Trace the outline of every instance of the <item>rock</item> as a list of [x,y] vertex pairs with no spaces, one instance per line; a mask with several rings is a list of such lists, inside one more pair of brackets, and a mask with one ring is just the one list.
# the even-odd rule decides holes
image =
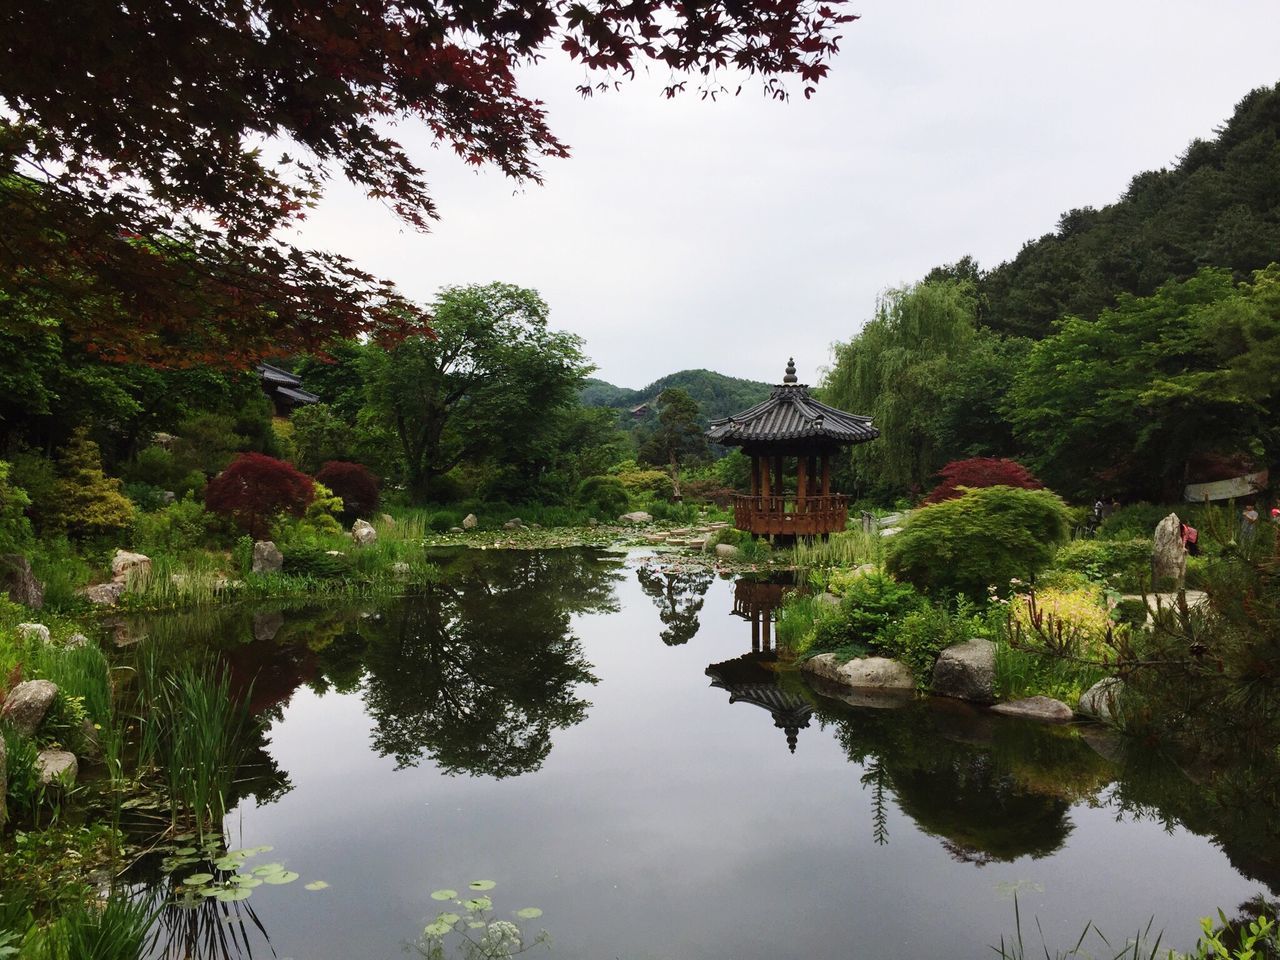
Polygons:
[[542,529],[541,525],[537,523],[530,523],[528,528],[537,530]]
[[457,526],[448,528],[450,533],[464,533],[465,531],[463,527]]
[[68,649],[76,649],[89,646],[90,642],[86,635],[78,632],[72,634],[65,642],[64,647]]
[[18,624],[16,630],[19,639],[25,641],[35,641],[43,645],[50,643],[51,639],[49,628],[43,624],[27,622]]
[[462,528],[467,531],[475,529],[478,525],[478,519],[474,513],[470,513],[462,520]]
[[335,550],[328,550],[324,553],[329,556],[333,556],[342,557],[346,556],[345,551]]
[[255,641],[264,642],[273,640],[285,623],[282,611],[266,611],[253,614],[252,627]]
[[112,580],[126,584],[131,577],[144,577],[150,574],[151,568],[151,559],[143,554],[117,549],[111,563]]
[[520,518],[513,518],[503,524],[503,530],[520,530],[524,525]]
[[375,543],[377,539],[377,533],[375,528],[367,521],[358,519],[354,522],[351,532],[353,540],[357,545],[364,546]]
[[7,761],[5,739],[0,735],[0,830],[2,830],[7,820],[7,807],[6,803],[7,791]]
[[43,586],[34,575],[28,559],[20,554],[0,554],[0,589],[4,590],[13,602],[27,606],[35,610],[41,609],[43,605]]
[[901,527],[890,527],[879,530],[880,538],[889,537],[901,532]]
[[631,524],[639,524],[650,523],[653,519],[651,515],[644,511],[634,511],[622,515],[618,518],[620,522]]
[[1119,701],[1124,689],[1124,682],[1118,678],[1104,678],[1092,686],[1081,695],[1076,711],[1086,717],[1111,722],[1119,717]]
[[40,726],[58,693],[58,688],[52,681],[40,679],[21,682],[9,692],[0,711],[0,716],[18,732],[26,736],[32,736]]
[[406,562],[402,561],[398,561],[392,564],[391,569],[392,573],[397,576],[408,576],[411,571],[411,566]]
[[276,573],[282,571],[283,561],[283,555],[273,541],[267,540],[254,542],[252,557],[251,572],[257,574]]
[[943,650],[934,668],[930,690],[937,695],[987,704],[994,699],[995,661],[995,644],[985,639],[973,639]]
[[68,751],[56,750],[42,750],[37,754],[36,768],[40,782],[45,785],[49,785],[60,782],[69,785],[74,783],[78,772],[78,763],[74,754]]
[[381,523],[389,528],[394,528],[396,524],[394,519],[390,514],[383,513],[378,517]]
[[125,583],[113,581],[105,583],[93,585],[85,588],[83,592],[90,602],[96,605],[113,605],[119,602],[125,590]]
[[832,608],[836,608],[840,607],[842,602],[840,597],[830,592],[824,592],[815,597],[815,602],[821,605]]
[[991,708],[992,712],[1007,716],[1023,718],[1048,723],[1066,723],[1073,719],[1074,713],[1067,704],[1059,700],[1044,696],[1033,696],[1027,698],[995,704]]
[[720,543],[715,545],[715,553],[717,557],[728,559],[736,558],[739,554],[740,550],[737,546],[726,543]]
[[1186,553],[1181,534],[1181,521],[1175,513],[1170,513],[1155,527],[1152,560],[1153,585],[1158,588],[1161,583],[1171,581],[1180,584],[1184,582],[1186,569]]
[[820,677],[815,674],[810,674],[806,682],[813,691],[824,697],[837,700],[856,708],[889,709],[899,709],[912,704],[915,700],[914,690],[899,688],[854,688]]
[[857,688],[911,690],[915,688],[914,676],[907,666],[895,660],[881,657],[870,657],[855,659],[842,664],[836,654],[826,653],[810,658],[802,664],[801,669],[812,674],[845,686]]
[[590,517],[587,521],[587,526],[591,528],[598,527],[599,523],[598,519],[594,517]]
[[163,505],[170,505],[177,501],[176,495],[174,491],[165,490],[161,492],[160,498]]
[[167,449],[173,445],[179,438],[175,435],[164,432],[157,432],[152,434],[151,441],[153,444]]

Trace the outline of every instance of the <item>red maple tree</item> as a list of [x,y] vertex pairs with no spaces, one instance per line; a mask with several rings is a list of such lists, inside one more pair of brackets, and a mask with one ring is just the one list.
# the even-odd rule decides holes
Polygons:
[[964,494],[960,487],[977,488],[1001,485],[1027,489],[1041,489],[1045,486],[1025,467],[1013,460],[1000,458],[980,457],[948,462],[937,474],[941,481],[924,499],[922,503],[931,504],[957,498]]
[[567,148],[549,129],[543,103],[522,94],[516,76],[556,47],[602,78],[578,86],[584,95],[602,91],[650,61],[672,70],[667,96],[681,92],[692,74],[705,95],[720,92],[722,70],[760,76],[769,95],[786,97],[783,77],[798,77],[808,97],[837,50],[848,0],[749,0],[692,4],[679,0],[503,0],[499,2],[392,0],[11,0],[0,7],[0,105],[0,292],[0,320],[12,324],[53,321],[106,358],[168,365],[211,362],[238,365],[366,333],[394,336],[422,327],[425,317],[392,288],[340,257],[297,248],[281,237],[315,201],[336,170],[419,229],[437,215],[423,171],[388,131],[398,121],[421,121],[435,139],[473,164],[492,164],[517,181],[540,181],[536,158],[566,156]]
[[372,472],[362,464],[344,461],[328,461],[322,465],[315,479],[343,499],[343,518],[349,522],[358,518],[368,518],[378,506],[380,501],[378,481]]
[[259,539],[267,535],[271,521],[282,513],[300,518],[315,496],[314,480],[288,463],[259,453],[243,453],[207,484],[205,494],[206,507],[211,511],[230,518],[249,535]]

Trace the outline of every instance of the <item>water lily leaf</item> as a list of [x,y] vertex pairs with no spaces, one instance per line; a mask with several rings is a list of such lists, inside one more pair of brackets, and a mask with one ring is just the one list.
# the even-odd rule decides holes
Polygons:
[[284,872],[285,868],[281,863],[269,863],[255,867],[252,872],[255,876],[264,877],[271,874]]
[[312,891],[317,891],[329,888],[329,885],[326,881],[318,880],[309,883],[305,885],[305,889]]
[[482,911],[489,910],[492,906],[492,902],[490,898],[486,897],[480,897],[467,900],[464,905],[471,911]]
[[428,936],[437,937],[443,937],[453,930],[452,924],[443,922],[439,919],[424,927],[424,934]]
[[227,857],[216,859],[213,864],[216,869],[224,871],[233,871],[237,870],[242,866],[242,862],[239,858]]
[[229,879],[238,887],[245,888],[253,888],[261,885],[264,882],[260,879],[250,875],[238,874]]
[[193,847],[183,847],[174,851],[175,855],[180,856],[186,856],[194,854],[198,851]]
[[251,889],[239,888],[231,888],[220,891],[215,895],[217,900],[224,902],[240,901],[249,898],[252,894]]
[[448,923],[451,927],[458,922],[461,918],[459,914],[452,912],[442,912],[436,919],[437,922],[441,922]]
[[248,850],[248,855],[258,855],[262,853],[273,851],[274,847],[271,845],[259,845]]
[[203,897],[211,897],[216,896],[223,888],[221,887],[207,886],[199,888],[196,892]]
[[439,901],[450,900],[456,898],[458,894],[456,890],[448,889],[441,889],[432,892],[430,895],[432,899]]
[[185,878],[182,882],[187,885],[197,887],[205,885],[214,879],[214,875],[209,873],[196,873]]
[[496,881],[486,880],[477,880],[472,882],[468,885],[471,889],[479,891],[485,891],[493,889],[496,885]]
[[519,918],[524,919],[535,919],[543,915],[543,911],[535,907],[528,907],[515,911],[515,915]]
[[273,873],[263,877],[263,881],[268,884],[279,885],[290,883],[300,878],[300,874],[290,871],[285,871],[277,873]]
[[467,926],[471,929],[479,929],[487,927],[486,923],[482,921],[470,921]]

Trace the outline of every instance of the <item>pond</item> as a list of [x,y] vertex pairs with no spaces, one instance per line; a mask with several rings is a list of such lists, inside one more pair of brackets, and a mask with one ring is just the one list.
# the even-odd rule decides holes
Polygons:
[[[155,956],[255,955],[310,960],[399,957],[441,908],[431,891],[489,879],[496,916],[536,906],[557,958],[983,957],[1014,925],[1014,894],[1036,949],[1035,916],[1051,946],[1070,946],[1088,921],[1121,941],[1152,918],[1170,946],[1194,943],[1198,917],[1273,892],[1280,878],[1275,852],[1253,848],[1246,822],[1210,803],[1195,782],[1148,750],[1127,751],[1095,730],[1051,730],[935,703],[854,705],[811,691],[797,672],[780,668],[751,612],[754,602],[768,619],[769,593],[652,556],[566,550],[469,552],[443,557],[444,581],[413,597],[328,608],[257,609],[151,619],[133,628],[173,654],[213,643],[270,727],[226,829],[234,846],[265,846],[300,882],[260,887],[246,902],[204,904],[197,918],[170,918]],[[164,881],[152,856],[132,874],[140,887]]]

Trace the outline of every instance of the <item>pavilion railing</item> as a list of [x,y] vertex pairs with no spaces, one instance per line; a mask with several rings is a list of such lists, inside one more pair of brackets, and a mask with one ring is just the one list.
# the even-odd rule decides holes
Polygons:
[[757,534],[766,535],[809,536],[841,531],[845,528],[848,514],[848,498],[841,494],[823,496],[810,496],[801,500],[793,496],[767,496],[735,495],[733,501],[736,528]]

